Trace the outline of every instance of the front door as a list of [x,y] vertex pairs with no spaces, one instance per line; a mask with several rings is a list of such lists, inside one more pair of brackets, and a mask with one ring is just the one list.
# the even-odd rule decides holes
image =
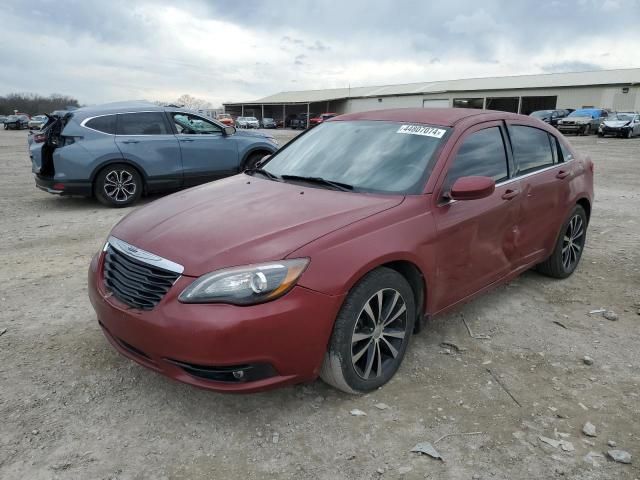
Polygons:
[[[436,281],[433,287],[434,313],[459,301],[501,278],[512,270],[517,258],[517,242],[520,201],[520,185],[518,180],[510,179],[510,157],[505,146],[505,131],[502,122],[489,122],[472,127],[458,140],[447,161],[446,173],[440,187],[435,189],[439,202],[433,213],[438,233],[435,240],[436,264]],[[488,197],[476,200],[458,201],[448,199],[447,194],[456,179],[468,176],[488,176],[496,181],[496,191]]]
[[237,145],[235,139],[231,136],[224,135],[222,127],[202,117],[193,114],[181,112],[171,112],[170,117],[174,125],[182,156],[182,161],[185,186],[196,185],[237,173],[239,169],[239,162]]

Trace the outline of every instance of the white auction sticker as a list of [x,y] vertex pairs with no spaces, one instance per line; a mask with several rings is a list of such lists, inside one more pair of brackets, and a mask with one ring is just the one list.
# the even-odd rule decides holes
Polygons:
[[398,129],[397,133],[409,134],[416,135],[426,136],[438,138],[442,138],[446,131],[446,130],[438,128],[422,126],[418,125],[403,125]]

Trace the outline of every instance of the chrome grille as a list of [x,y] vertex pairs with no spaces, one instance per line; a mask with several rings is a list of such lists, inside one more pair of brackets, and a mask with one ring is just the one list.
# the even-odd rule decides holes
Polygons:
[[[109,291],[122,302],[134,308],[142,310],[151,310],[157,305],[179,277],[180,273],[161,268],[135,258],[114,247],[114,243],[110,240],[106,246],[103,273],[104,281]],[[125,243],[115,239],[120,245]]]

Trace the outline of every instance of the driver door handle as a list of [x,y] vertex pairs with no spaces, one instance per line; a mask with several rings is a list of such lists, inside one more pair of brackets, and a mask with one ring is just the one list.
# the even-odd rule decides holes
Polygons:
[[510,200],[514,198],[520,194],[520,191],[516,189],[508,189],[502,194],[501,198],[506,200]]
[[179,140],[182,142],[193,142],[194,140],[195,139],[187,138],[183,138]]
[[139,143],[139,140],[125,140],[121,143],[128,144],[134,144]]
[[563,179],[569,176],[570,174],[570,172],[569,171],[561,170],[556,174],[556,178],[559,179]]

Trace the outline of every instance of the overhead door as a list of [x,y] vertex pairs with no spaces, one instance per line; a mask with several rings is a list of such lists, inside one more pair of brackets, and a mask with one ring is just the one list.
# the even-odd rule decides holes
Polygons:
[[449,106],[449,99],[423,99],[423,108],[448,108]]

